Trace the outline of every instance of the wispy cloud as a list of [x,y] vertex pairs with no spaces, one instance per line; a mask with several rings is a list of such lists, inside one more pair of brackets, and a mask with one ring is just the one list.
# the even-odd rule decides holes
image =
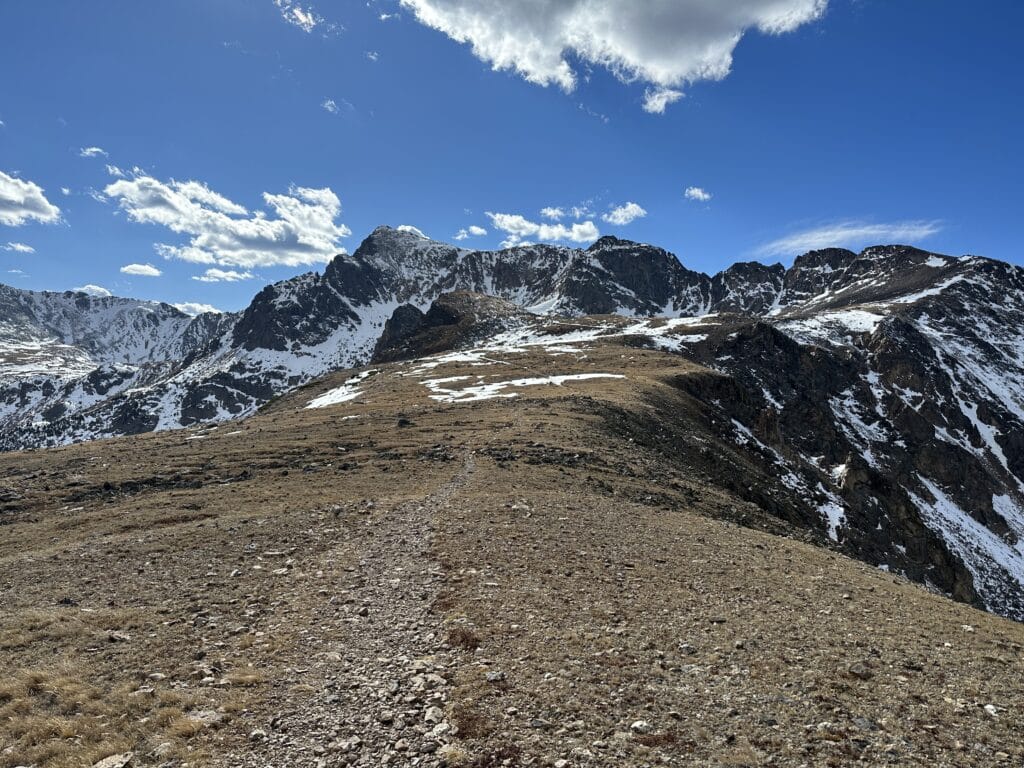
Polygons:
[[800,255],[809,251],[832,247],[854,248],[879,244],[906,243],[926,239],[942,231],[943,223],[937,220],[918,220],[886,223],[873,223],[858,221],[845,221],[828,224],[788,235],[760,246],[755,252],[760,255],[780,257]]
[[700,187],[694,186],[689,186],[684,192],[684,197],[688,200],[699,202],[708,202],[712,199],[713,195]]
[[308,4],[304,6],[300,3],[293,0],[273,0],[275,6],[279,9],[281,16],[286,22],[308,34],[318,30],[326,35],[336,33],[344,30],[340,25],[329,22]]
[[104,149],[94,146],[81,148],[79,152],[80,157],[87,158],[104,157],[104,158],[108,157],[108,153]]
[[14,252],[26,254],[34,254],[35,250],[33,246],[18,242],[9,242],[2,247],[4,251]]
[[644,91],[643,110],[651,114],[663,114],[669,105],[682,99],[684,96],[683,92],[670,88],[649,88]]

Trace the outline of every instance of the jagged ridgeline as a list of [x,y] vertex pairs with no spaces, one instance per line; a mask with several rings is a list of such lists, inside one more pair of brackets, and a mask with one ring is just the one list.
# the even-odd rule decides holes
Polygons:
[[12,450],[209,423],[251,414],[275,397],[336,369],[465,349],[559,342],[550,335],[553,315],[578,319],[558,339],[582,345],[611,337],[621,344],[652,347],[701,365],[700,373],[676,377],[665,367],[674,397],[651,395],[651,411],[608,423],[641,443],[661,435],[657,449],[682,456],[694,447],[682,438],[697,429],[718,452],[689,454],[721,487],[869,562],[907,575],[957,598],[1024,619],[1024,269],[980,257],[947,257],[903,246],[875,247],[858,254],[837,248],[805,254],[790,267],[740,263],[712,277],[689,270],[664,249],[605,237],[586,250],[538,245],[487,253],[462,249],[382,226],[351,255],[339,256],[324,270],[265,287],[242,313],[188,317],[166,304],[0,288],[0,447]]

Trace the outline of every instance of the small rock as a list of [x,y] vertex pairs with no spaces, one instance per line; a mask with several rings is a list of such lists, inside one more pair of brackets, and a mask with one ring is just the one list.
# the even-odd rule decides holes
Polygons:
[[646,734],[653,731],[653,727],[649,722],[642,720],[636,720],[630,726],[630,730],[635,733],[642,734]]
[[861,680],[868,680],[873,677],[873,673],[863,662],[855,662],[849,666],[847,670],[850,675]]
[[492,683],[499,683],[505,681],[506,677],[505,673],[501,671],[491,671],[486,674],[486,678],[487,682]]
[[432,706],[427,709],[424,716],[424,720],[428,723],[435,724],[440,723],[444,718],[443,710],[436,706]]
[[256,742],[265,740],[267,737],[267,732],[261,729],[254,729],[249,735],[249,740]]
[[129,764],[135,755],[131,752],[126,752],[109,756],[94,764],[92,768],[123,768]]
[[997,718],[999,710],[995,705],[989,704],[984,705],[984,709],[992,718]]

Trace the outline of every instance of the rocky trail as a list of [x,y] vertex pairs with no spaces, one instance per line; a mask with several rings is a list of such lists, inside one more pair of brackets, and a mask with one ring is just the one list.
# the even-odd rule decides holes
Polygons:
[[[433,552],[434,518],[445,513],[474,469],[470,455],[459,472],[424,498],[383,507],[370,500],[354,512],[357,520],[346,527],[347,539],[303,567],[316,573],[320,587],[299,621],[307,623],[284,658],[277,661],[283,676],[266,703],[275,716],[249,734],[249,746],[223,758],[226,766],[358,765],[406,762],[432,767],[442,763],[453,726],[445,720],[449,683],[455,662],[431,608],[445,580]],[[302,594],[285,592],[279,598],[294,605],[302,602]]]

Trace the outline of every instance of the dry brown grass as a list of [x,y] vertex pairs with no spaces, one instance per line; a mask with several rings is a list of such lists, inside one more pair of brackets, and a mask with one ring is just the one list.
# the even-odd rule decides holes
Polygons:
[[16,670],[0,682],[0,768],[28,765],[50,768],[90,765],[109,755],[127,751],[147,753],[164,743],[163,755],[184,754],[187,748],[186,742],[204,729],[199,721],[189,718],[183,708],[190,708],[193,702],[186,696],[175,691],[140,692],[135,682],[107,685],[85,673],[81,666],[63,663],[44,670]]
[[471,628],[464,626],[456,626],[449,630],[447,640],[448,644],[453,647],[469,651],[473,651],[480,647],[481,643],[481,639]]
[[262,671],[250,668],[234,669],[226,675],[224,679],[229,685],[237,687],[248,687],[260,685],[266,681],[266,675]]

